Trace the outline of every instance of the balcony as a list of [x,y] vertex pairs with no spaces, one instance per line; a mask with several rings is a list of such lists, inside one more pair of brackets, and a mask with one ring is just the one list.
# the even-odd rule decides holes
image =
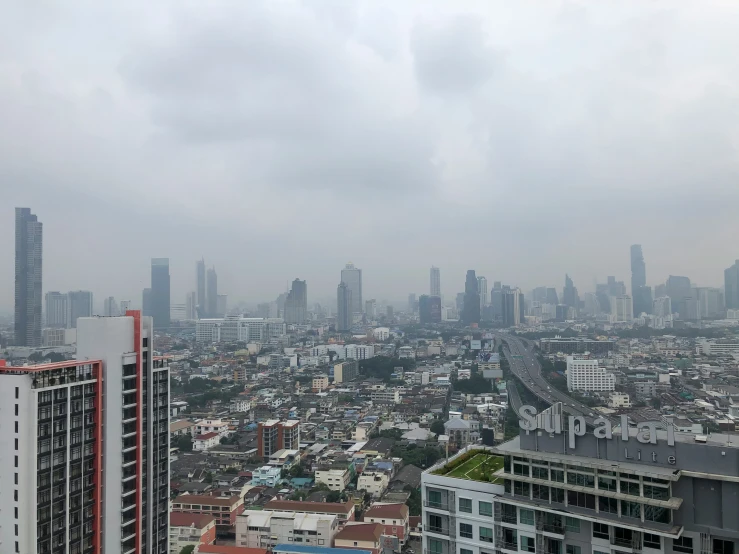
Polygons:
[[445,503],[432,502],[432,501],[425,500],[424,503],[424,507],[426,507],[439,510],[448,511],[450,510],[449,504]]
[[516,513],[502,513],[501,516],[501,522],[503,523],[515,525],[517,524],[517,517]]
[[499,543],[499,547],[503,550],[513,551],[514,552],[518,552],[518,544],[515,542],[509,542],[503,541]]
[[434,526],[430,526],[430,525],[425,527],[425,530],[429,532],[442,535],[449,536],[449,530],[447,527],[446,529],[442,527]]

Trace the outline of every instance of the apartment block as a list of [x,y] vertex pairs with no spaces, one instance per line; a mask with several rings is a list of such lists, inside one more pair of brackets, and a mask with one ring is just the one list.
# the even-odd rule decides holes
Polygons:
[[300,442],[300,421],[296,420],[281,421],[275,419],[264,422],[259,422],[257,430],[257,447],[258,455],[267,461],[271,455],[282,449],[293,450],[298,450]]
[[599,360],[591,359],[582,359],[568,355],[567,360],[567,382],[568,390],[572,391],[595,392],[608,392],[615,390],[616,380],[615,375],[604,368],[599,367]]
[[236,545],[254,548],[272,548],[278,544],[289,543],[295,543],[305,546],[332,546],[334,537],[338,531],[339,523],[337,516],[330,514],[318,514],[299,512],[264,510],[246,510],[237,518],[236,527]]

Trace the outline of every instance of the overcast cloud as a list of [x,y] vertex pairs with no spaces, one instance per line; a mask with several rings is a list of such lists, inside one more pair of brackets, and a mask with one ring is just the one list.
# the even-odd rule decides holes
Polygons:
[[149,257],[170,257],[174,304],[194,287],[194,261],[202,256],[219,271],[219,288],[233,300],[272,300],[295,276],[308,280],[310,302],[334,295],[341,267],[349,260],[364,270],[365,297],[392,300],[427,291],[429,265],[442,268],[442,292],[449,298],[463,288],[465,269],[527,289],[538,285],[561,286],[568,271],[582,292],[607,275],[629,280],[629,244],[643,244],[650,285],[680,273],[703,285],[722,285],[724,269],[739,257],[739,57],[739,4],[734,1],[573,1],[253,0],[76,2],[10,2],[0,19],[0,175],[5,221],[0,241],[7,262],[0,276],[0,309],[13,307],[13,207],[30,206],[44,223],[44,290],[92,289],[100,302],[107,295],[140,303],[140,290],[149,283]]

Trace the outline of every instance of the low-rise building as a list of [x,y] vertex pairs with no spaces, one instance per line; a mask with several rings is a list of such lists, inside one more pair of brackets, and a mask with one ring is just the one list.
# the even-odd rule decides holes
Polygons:
[[355,504],[350,501],[343,503],[321,502],[295,501],[285,500],[271,500],[264,505],[265,509],[277,511],[297,512],[302,513],[336,515],[341,524],[355,520]]
[[202,545],[214,544],[216,537],[216,523],[215,519],[212,515],[183,512],[170,512],[170,519],[169,548],[169,554],[180,554],[181,550],[188,545],[192,545],[196,547],[195,552]]
[[374,554],[378,554],[382,548],[382,536],[384,527],[378,523],[368,523],[364,522],[345,526],[335,537],[334,544],[336,548],[345,548],[355,550],[365,550]]
[[295,543],[308,546],[331,546],[339,525],[338,516],[331,514],[321,514],[287,511],[261,510],[246,510],[238,518],[236,524],[236,546],[245,546],[255,548],[272,548],[278,544]]
[[383,536],[384,535],[397,537],[401,545],[405,544],[409,531],[409,509],[406,504],[396,503],[390,503],[386,504],[374,504],[364,513],[364,522],[378,523],[384,526]]
[[236,517],[244,510],[243,498],[239,495],[225,496],[180,494],[172,503],[172,510],[194,514],[210,514],[215,518],[218,529],[225,529],[233,526],[236,522]]
[[329,385],[329,380],[327,375],[323,375],[313,378],[312,383],[312,392],[319,393],[327,389]]
[[192,435],[195,427],[194,423],[188,420],[179,420],[177,421],[172,421],[170,424],[170,436],[174,439],[181,436],[189,434]]
[[315,472],[315,480],[316,484],[322,483],[328,486],[330,490],[340,492],[344,491],[350,482],[352,477],[349,468],[326,468],[324,469],[317,469]]
[[630,398],[628,394],[619,392],[612,392],[609,396],[608,407],[615,409],[619,409],[630,408],[631,406]]
[[383,389],[375,390],[371,391],[370,396],[372,402],[380,404],[400,404],[400,391],[397,389],[391,389],[385,388]]
[[195,434],[199,435],[216,432],[219,436],[227,436],[229,432],[229,424],[219,419],[202,419],[195,422]]
[[193,450],[198,451],[202,451],[207,450],[211,448],[220,444],[220,440],[221,436],[215,432],[211,432],[195,436],[192,442]]
[[390,477],[386,471],[379,469],[365,469],[365,471],[359,476],[357,484],[357,490],[364,490],[374,498],[380,498],[388,488]]
[[262,485],[270,487],[276,487],[281,480],[281,475],[282,469],[277,466],[271,466],[267,465],[258,468],[252,472],[252,479],[250,484],[255,486]]

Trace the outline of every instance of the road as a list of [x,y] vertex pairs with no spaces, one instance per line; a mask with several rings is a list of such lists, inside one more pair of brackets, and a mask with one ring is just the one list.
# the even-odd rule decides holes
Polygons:
[[587,424],[593,427],[595,419],[602,416],[591,408],[577,401],[549,384],[542,375],[542,368],[528,341],[506,334],[496,335],[503,343],[503,351],[513,374],[530,392],[549,405],[559,402],[563,403],[563,411],[567,414],[584,417]]

